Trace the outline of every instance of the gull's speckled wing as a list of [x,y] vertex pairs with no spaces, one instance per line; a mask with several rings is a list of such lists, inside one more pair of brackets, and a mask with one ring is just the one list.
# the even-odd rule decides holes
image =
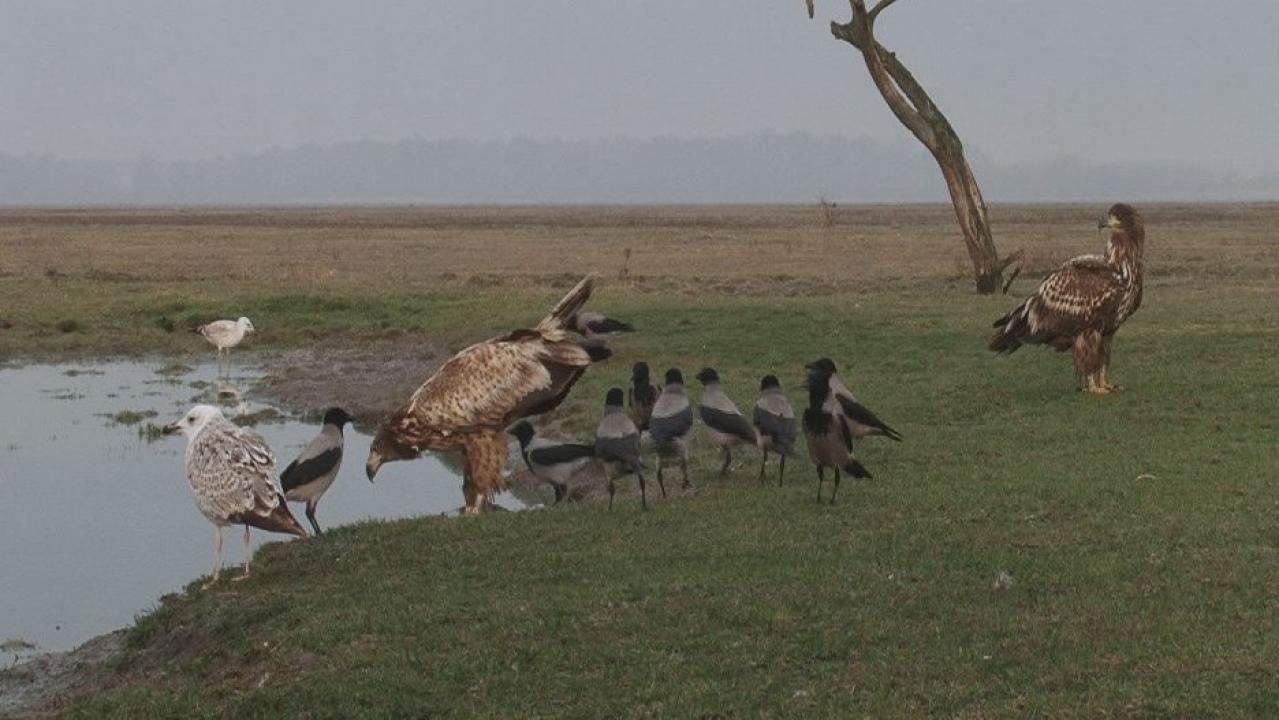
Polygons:
[[214,523],[227,524],[247,515],[269,516],[281,501],[280,491],[275,484],[277,474],[275,458],[265,440],[254,431],[236,427],[223,419],[208,424],[187,447],[186,460],[189,482],[198,507]]

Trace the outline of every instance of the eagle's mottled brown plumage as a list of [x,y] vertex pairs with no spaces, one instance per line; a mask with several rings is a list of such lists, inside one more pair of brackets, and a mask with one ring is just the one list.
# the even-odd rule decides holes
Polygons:
[[1120,203],[1111,207],[1102,225],[1112,227],[1112,235],[1104,256],[1087,255],[1074,258],[1046,278],[1035,292],[1016,308],[993,324],[998,330],[990,341],[990,350],[1010,354],[1025,344],[1047,344],[1060,351],[1072,348],[1077,371],[1086,378],[1088,391],[1096,393],[1110,393],[1116,388],[1107,379],[1111,344],[1120,325],[1138,309],[1142,299],[1144,227],[1140,214],[1129,205]]
[[546,412],[558,406],[590,363],[610,356],[609,350],[599,341],[586,341],[569,334],[571,320],[591,295],[592,278],[583,278],[534,329],[523,329],[467,347],[445,363],[413,393],[408,402],[383,423],[373,442],[366,467],[370,480],[384,462],[413,458],[425,451],[461,450],[465,453],[464,490],[467,513],[477,513],[493,492],[502,486],[501,471],[507,454],[505,428],[518,419]]

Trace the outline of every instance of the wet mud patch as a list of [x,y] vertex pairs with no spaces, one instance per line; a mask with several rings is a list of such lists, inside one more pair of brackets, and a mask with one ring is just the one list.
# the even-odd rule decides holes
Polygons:
[[399,407],[452,353],[428,339],[415,336],[373,342],[359,346],[335,348],[325,346],[260,355],[260,361],[266,375],[254,388],[255,394],[262,399],[306,418],[319,418],[328,407],[341,406],[355,417],[360,429],[371,430],[387,415]]

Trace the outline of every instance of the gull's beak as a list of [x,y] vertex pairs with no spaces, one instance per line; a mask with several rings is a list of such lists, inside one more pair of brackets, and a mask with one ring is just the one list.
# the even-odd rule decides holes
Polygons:
[[366,473],[368,480],[372,483],[383,462],[381,456],[374,451],[370,451],[366,464]]
[[162,435],[170,435],[175,434],[180,432],[180,428],[177,422],[166,425],[162,429]]

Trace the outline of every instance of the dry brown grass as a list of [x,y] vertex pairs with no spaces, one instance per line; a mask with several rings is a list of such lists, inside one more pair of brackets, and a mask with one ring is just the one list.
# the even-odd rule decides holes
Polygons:
[[[25,278],[64,275],[102,281],[210,282],[353,291],[387,287],[407,289],[454,283],[494,286],[592,270],[616,278],[630,249],[628,281],[639,291],[665,292],[692,287],[730,293],[810,293],[940,283],[966,285],[968,262],[949,205],[879,205],[838,207],[831,226],[809,206],[568,207],[339,207],[312,208],[0,209],[0,273]],[[1274,282],[1279,262],[1279,245],[1271,238],[1279,220],[1279,204],[1141,205],[1149,230],[1148,271],[1154,283],[1174,277],[1184,283],[1227,280],[1252,285]],[[1104,241],[1093,221],[1105,208],[1100,205],[993,206],[991,212],[996,242],[1005,253],[1022,247],[1028,256],[1027,276],[1040,275],[1071,255],[1098,250]]]

